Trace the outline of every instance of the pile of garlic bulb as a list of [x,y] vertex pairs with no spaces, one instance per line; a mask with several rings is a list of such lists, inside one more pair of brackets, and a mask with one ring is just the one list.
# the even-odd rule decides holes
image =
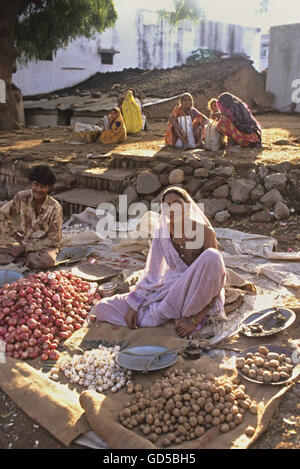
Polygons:
[[[108,391],[116,392],[122,387],[129,384],[131,380],[131,371],[122,369],[117,363],[116,359],[120,350],[120,346],[108,347],[101,345],[96,349],[90,350],[81,355],[74,355],[71,360],[64,362],[60,368],[66,377],[71,383],[76,384],[88,389],[94,390],[101,393]],[[58,381],[58,375],[57,370],[50,374],[51,379]]]
[[85,224],[72,224],[74,225],[64,226],[62,230],[62,235],[65,236],[72,234],[77,234],[82,232],[91,231],[92,231],[92,228]]

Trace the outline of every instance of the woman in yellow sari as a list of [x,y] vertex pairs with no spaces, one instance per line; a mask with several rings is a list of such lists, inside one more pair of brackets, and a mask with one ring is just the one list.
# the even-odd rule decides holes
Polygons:
[[119,108],[115,107],[110,112],[108,118],[108,129],[103,131],[99,139],[101,143],[105,144],[114,143],[119,143],[127,141],[127,133],[123,118],[121,112]]
[[128,133],[136,133],[142,130],[143,124],[142,116],[141,111],[139,106],[135,100],[132,90],[127,90],[126,94],[121,106],[123,116],[126,128]]

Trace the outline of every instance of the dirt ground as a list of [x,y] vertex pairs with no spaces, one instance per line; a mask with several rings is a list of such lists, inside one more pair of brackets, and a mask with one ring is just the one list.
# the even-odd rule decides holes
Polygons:
[[[147,152],[152,155],[165,152],[164,145],[164,131],[166,126],[166,121],[148,123],[149,130],[136,136],[130,136],[127,142],[113,147],[95,143],[83,145],[74,145],[67,143],[75,140],[72,130],[66,127],[48,128],[29,128],[4,133],[0,131],[0,148],[1,163],[3,167],[20,158],[30,164],[39,161],[59,167],[60,171],[68,170],[69,164],[74,165],[86,164],[88,154],[105,155],[110,151],[140,154]],[[291,115],[266,114],[257,117],[263,124],[263,141],[264,147],[262,151],[244,149],[238,152],[230,152],[225,151],[217,156],[218,162],[222,161],[225,165],[232,165],[235,169],[248,171],[256,166],[271,165],[278,165],[288,162],[296,169],[300,170],[300,138],[300,118]],[[63,449],[63,445],[39,425],[20,410],[4,393],[0,392],[0,448],[24,448]],[[300,381],[284,397],[266,432],[252,448],[259,449],[273,448],[282,449],[300,449]],[[284,222],[276,222],[260,224],[251,222],[249,216],[227,221],[221,226],[249,232],[270,235],[277,239],[279,251],[300,251],[300,214],[294,213]],[[288,139],[292,145],[275,145],[275,142],[282,139]],[[70,448],[82,448],[73,443]],[[210,157],[213,161],[215,156],[210,153]],[[219,226],[215,221],[213,226]],[[91,165],[96,165],[94,160]]]

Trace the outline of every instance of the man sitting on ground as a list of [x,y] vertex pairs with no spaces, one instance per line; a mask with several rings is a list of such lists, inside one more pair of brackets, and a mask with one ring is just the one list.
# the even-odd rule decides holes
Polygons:
[[[57,253],[60,248],[62,233],[62,222],[63,220],[61,204],[49,195],[52,190],[56,180],[55,174],[49,166],[43,165],[38,165],[33,168],[29,174],[29,179],[31,183],[31,189],[22,191],[16,194],[11,201],[7,203],[0,208],[0,231],[4,234],[13,238],[18,244],[11,246],[7,246],[0,250],[0,264],[7,264],[24,255],[26,258],[26,265],[34,269],[55,267]],[[17,232],[11,221],[19,214],[21,230]]]

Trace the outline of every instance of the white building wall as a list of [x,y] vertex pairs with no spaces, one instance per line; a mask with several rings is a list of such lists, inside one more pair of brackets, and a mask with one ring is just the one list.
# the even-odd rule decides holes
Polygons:
[[[177,27],[172,27],[165,19],[159,19],[157,14],[153,11],[137,9],[128,10],[125,2],[117,2],[118,18],[114,28],[110,28],[101,34],[96,34],[94,39],[79,38],[71,43],[66,49],[59,50],[52,61],[32,61],[26,66],[19,66],[13,77],[13,81],[21,90],[24,96],[50,92],[72,86],[85,80],[98,72],[103,73],[107,72],[120,71],[126,68],[139,68],[143,69],[166,68],[182,65],[195,49],[200,48],[216,49],[228,54],[239,53],[245,53],[258,63],[259,57],[259,48],[256,39],[259,31],[255,28],[251,28],[210,21],[193,24],[185,20]],[[102,65],[99,49],[112,49],[118,51],[114,56],[113,65]]]
[[295,24],[272,27],[270,33],[269,67],[268,67],[266,88],[275,95],[275,101],[274,105],[277,110],[283,112],[287,112],[293,110],[300,113],[300,23]]

